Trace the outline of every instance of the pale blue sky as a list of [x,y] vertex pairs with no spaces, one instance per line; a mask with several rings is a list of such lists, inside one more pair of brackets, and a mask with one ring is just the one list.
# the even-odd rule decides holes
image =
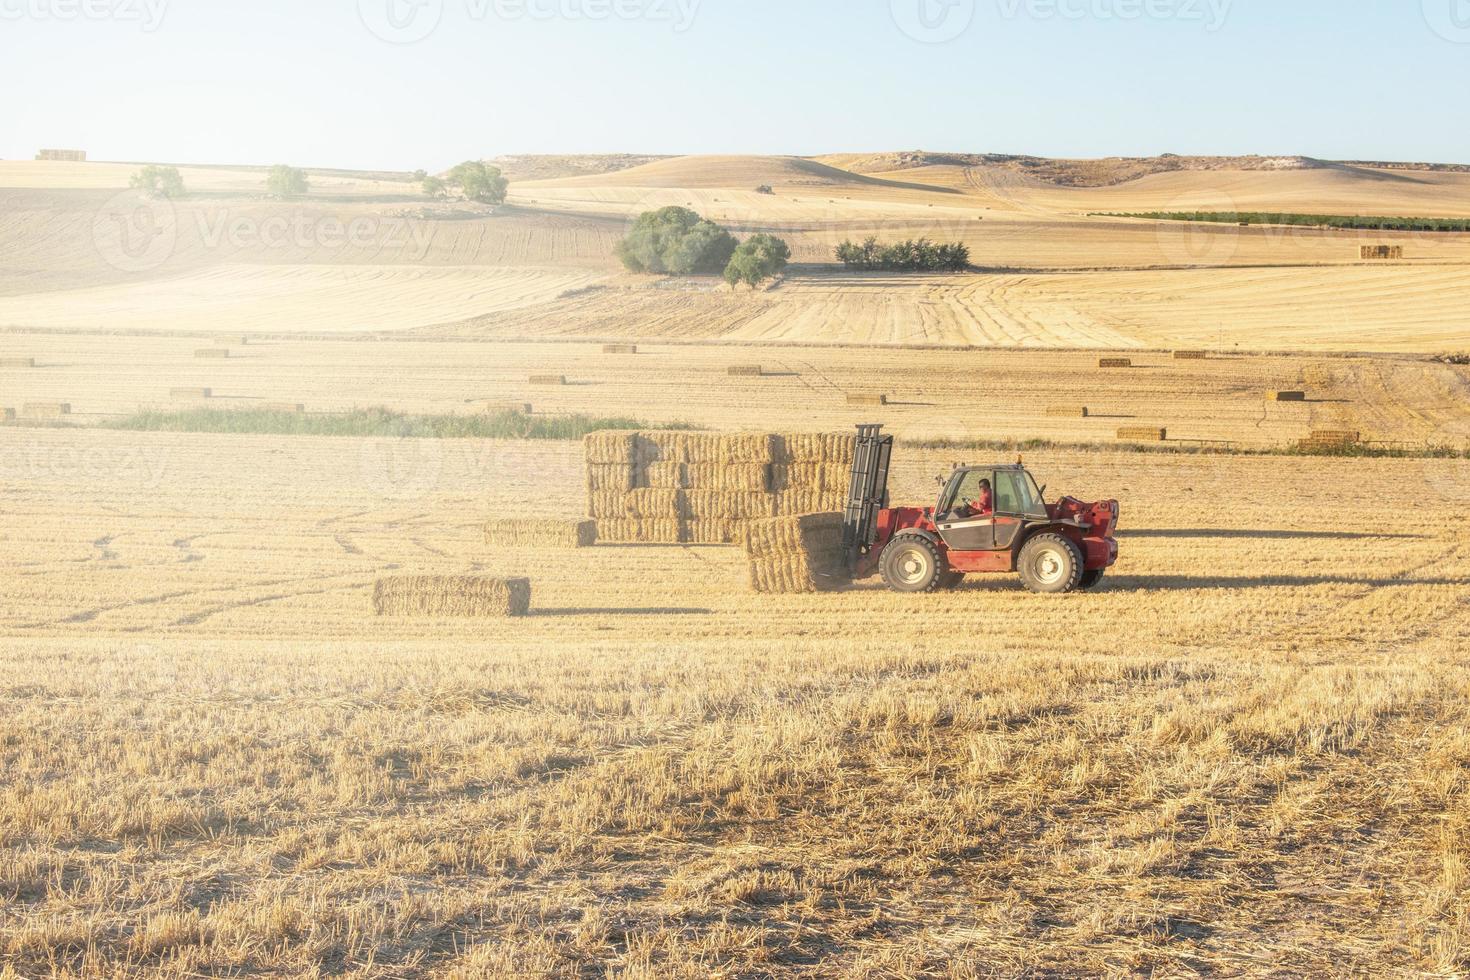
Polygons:
[[0,156],[29,158],[39,146],[78,146],[97,158],[438,169],[468,157],[516,152],[797,153],[918,148],[1070,156],[1251,153],[1470,162],[1463,102],[1470,89],[1470,0],[676,0],[249,0],[0,0]]

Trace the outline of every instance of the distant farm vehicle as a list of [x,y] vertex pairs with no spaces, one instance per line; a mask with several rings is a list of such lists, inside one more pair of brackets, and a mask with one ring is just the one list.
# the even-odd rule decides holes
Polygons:
[[[1069,496],[1049,505],[1025,465],[962,466],[941,482],[943,487],[935,507],[891,507],[887,486],[894,437],[881,435],[882,425],[859,425],[849,499],[844,515],[843,544],[854,580],[879,575],[890,589],[908,594],[954,589],[967,574],[1018,572],[1025,587],[1035,593],[1058,594],[1095,588],[1119,557],[1115,536],[1120,510],[1116,499],[1087,504]],[[988,488],[990,507],[983,504]]]

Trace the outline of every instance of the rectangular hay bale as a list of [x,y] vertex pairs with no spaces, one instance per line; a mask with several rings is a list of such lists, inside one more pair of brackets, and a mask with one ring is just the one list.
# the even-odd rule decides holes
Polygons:
[[267,411],[294,414],[305,414],[306,406],[302,403],[280,402],[270,402],[262,405],[263,410]]
[[484,576],[396,576],[376,580],[373,594],[373,609],[381,617],[490,618],[526,616],[530,611],[531,583],[527,578],[501,579]]
[[605,544],[685,544],[688,523],[680,520],[658,519],[650,520],[631,518],[598,519],[598,542]]
[[888,395],[884,394],[852,393],[847,393],[846,398],[847,404],[858,406],[886,406],[888,402]]
[[1046,410],[1047,417],[1062,418],[1086,418],[1090,417],[1089,407],[1076,405],[1049,405]]
[[534,375],[529,378],[530,385],[545,386],[564,386],[568,383],[565,375]]
[[1115,357],[1105,357],[1098,360],[1099,368],[1109,369],[1132,368],[1133,364],[1131,358]]
[[199,388],[178,387],[170,389],[170,398],[175,399],[208,399],[212,398],[212,389],[208,388]]
[[1124,427],[1117,430],[1117,438],[1122,441],[1141,442],[1161,442],[1167,440],[1167,428],[1141,427]]
[[1208,358],[1208,352],[1200,350],[1177,350],[1172,353],[1175,360],[1203,360]]
[[209,348],[199,349],[194,352],[195,358],[204,359],[222,359],[229,358],[231,353],[229,348],[221,347]]
[[754,364],[741,364],[739,365],[730,365],[727,369],[727,375],[735,377],[762,377],[764,373],[762,365]]
[[749,565],[749,580],[752,590],[758,593],[797,594],[834,590],[846,585],[849,580],[842,544],[843,516],[837,513],[826,513],[751,522],[745,526],[742,541]]
[[593,547],[597,541],[597,523],[593,520],[522,520],[514,518],[491,520],[484,527],[485,543],[492,547],[551,547],[572,549]]
[[1290,390],[1288,391],[1275,391],[1270,397],[1270,399],[1278,402],[1305,402],[1307,395],[1305,391]]
[[23,404],[21,412],[22,417],[33,419],[43,419],[56,418],[71,414],[71,407],[70,403],[52,402],[32,402]]
[[30,369],[36,366],[35,359],[28,357],[0,357],[0,368],[11,369]]
[[636,344],[607,344],[602,347],[603,354],[628,355],[638,353],[638,348]]

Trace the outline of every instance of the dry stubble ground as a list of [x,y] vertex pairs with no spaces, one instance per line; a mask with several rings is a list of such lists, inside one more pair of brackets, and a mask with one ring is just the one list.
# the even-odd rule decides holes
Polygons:
[[[1467,463],[1045,454],[1028,461],[1055,488],[1124,500],[1124,558],[1106,591],[1054,600],[1027,595],[1009,578],[973,582],[955,594],[912,600],[865,588],[843,596],[754,598],[743,591],[739,553],[710,547],[487,552],[477,524],[509,510],[547,516],[577,511],[580,483],[575,446],[140,435],[6,430],[0,635],[0,960],[16,974],[322,973],[356,975],[870,975],[1452,973],[1470,966],[1470,741],[1465,664],[1470,547],[1460,501],[1470,483]],[[528,574],[536,580],[535,615],[519,622],[377,623],[367,615],[371,580],[386,570]],[[900,498],[923,499],[948,456],[907,452],[896,480]],[[1343,486],[1374,487],[1370,505],[1340,501]]]

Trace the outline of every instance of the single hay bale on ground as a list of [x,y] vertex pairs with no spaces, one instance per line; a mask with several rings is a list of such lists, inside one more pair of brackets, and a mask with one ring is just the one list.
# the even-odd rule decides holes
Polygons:
[[185,399],[189,400],[206,399],[212,398],[212,389],[208,388],[199,388],[178,387],[170,389],[170,397],[173,399]]
[[30,419],[49,419],[61,417],[71,414],[71,407],[70,403],[50,402],[32,402],[23,404],[20,415]]
[[1289,391],[1276,391],[1269,396],[1270,400],[1278,402],[1306,402],[1307,393],[1304,391],[1291,390]]
[[1130,358],[1116,357],[1099,358],[1099,367],[1106,369],[1133,368],[1133,363]]
[[1360,246],[1360,259],[1367,260],[1403,259],[1403,246],[1373,245],[1374,246]]
[[593,547],[597,541],[597,523],[593,520],[538,520],[498,519],[487,522],[484,529],[485,543],[492,547],[548,547],[573,549]]
[[1090,417],[1089,407],[1077,405],[1049,405],[1046,410],[1046,415],[1050,417],[1063,418],[1085,418]]
[[603,544],[681,544],[686,542],[688,524],[682,520],[618,518],[616,519],[598,519],[598,541]]
[[636,344],[607,344],[602,347],[603,354],[625,355],[638,354],[638,348]]
[[262,407],[265,411],[293,414],[304,414],[306,409],[304,403],[276,402],[265,403]]
[[847,393],[846,398],[846,404],[864,406],[886,406],[888,402],[888,394]]
[[4,357],[0,359],[0,368],[11,369],[30,369],[36,366],[34,358],[26,357]]
[[743,377],[762,377],[764,373],[762,365],[754,364],[741,364],[739,365],[732,365],[727,368],[727,373],[730,376]]
[[217,348],[209,348],[199,349],[194,352],[194,357],[202,359],[216,359],[229,358],[231,353],[229,348],[221,347]]
[[529,378],[529,384],[540,386],[564,386],[568,383],[565,375],[534,375]]
[[1175,360],[1203,360],[1208,358],[1208,352],[1200,350],[1177,350],[1172,353]]
[[384,617],[413,617],[480,618],[525,616],[529,612],[531,597],[530,579],[500,579],[483,576],[398,576],[377,579],[372,597],[375,614]]
[[1167,428],[1139,427],[1124,427],[1117,430],[1117,438],[1122,441],[1141,442],[1161,442],[1167,440]]
[[1361,440],[1361,434],[1355,431],[1339,430],[1313,430],[1308,437],[1299,443],[1298,448],[1306,451],[1344,449],[1358,445]]
[[529,415],[533,414],[531,403],[517,402],[488,402],[485,409],[488,414],[502,414]]

